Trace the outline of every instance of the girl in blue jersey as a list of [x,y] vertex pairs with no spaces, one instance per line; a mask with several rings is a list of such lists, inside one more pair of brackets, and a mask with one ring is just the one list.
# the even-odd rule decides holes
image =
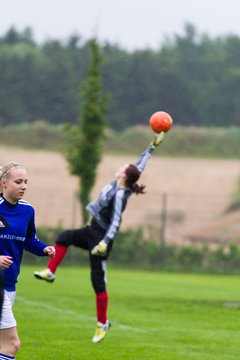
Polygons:
[[20,265],[23,253],[23,249],[39,256],[48,256],[53,257],[55,254],[55,248],[40,242],[36,236],[36,232],[34,220],[34,208],[26,201],[22,200],[28,185],[28,177],[26,169],[18,163],[10,162],[0,168],[0,267],[3,271],[4,289],[4,295],[2,313],[0,324],[0,358],[5,360],[14,359],[17,352],[20,346],[20,342],[17,331],[16,325],[16,321],[13,314],[12,307],[15,299],[17,279],[20,271]]
[[4,288],[3,275],[1,267],[0,269],[0,321],[1,319],[2,309],[4,294]]
[[164,132],[156,135],[150,145],[141,155],[135,164],[126,164],[119,169],[116,174],[116,180],[112,181],[103,188],[98,198],[90,203],[86,208],[92,217],[90,224],[80,229],[71,230],[67,230],[61,233],[56,241],[56,255],[54,259],[49,259],[48,268],[41,271],[37,271],[33,274],[37,279],[41,279],[52,283],[55,279],[55,273],[58,266],[64,257],[70,244],[89,251],[91,271],[91,282],[96,295],[97,321],[97,326],[95,334],[92,340],[94,344],[102,340],[110,326],[107,316],[108,298],[108,294],[106,288],[106,261],[111,250],[114,239],[121,223],[122,214],[127,204],[128,199],[133,193],[138,194],[143,194],[145,186],[136,184],[146,164],[155,148],[160,144],[164,136]]

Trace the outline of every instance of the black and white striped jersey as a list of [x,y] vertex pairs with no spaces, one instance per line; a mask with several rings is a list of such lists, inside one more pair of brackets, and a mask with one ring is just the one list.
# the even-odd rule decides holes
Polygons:
[[[103,188],[98,198],[88,204],[86,208],[92,216],[101,227],[106,230],[105,234],[104,239],[107,243],[111,242],[114,238],[118,230],[121,223],[122,217],[122,213],[126,207],[129,196],[132,194],[132,190],[129,188],[119,188],[117,185],[117,180],[112,181]],[[137,160],[135,164],[139,171],[142,172],[151,156],[154,149],[152,147],[148,147],[140,156]]]

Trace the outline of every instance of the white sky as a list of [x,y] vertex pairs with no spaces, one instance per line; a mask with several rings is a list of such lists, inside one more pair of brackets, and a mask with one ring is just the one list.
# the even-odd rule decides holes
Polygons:
[[128,50],[142,49],[148,47],[155,49],[159,48],[165,36],[171,37],[175,34],[181,35],[184,30],[184,24],[188,22],[192,23],[200,34],[205,33],[212,37],[233,34],[240,36],[240,0],[37,0],[2,0],[0,4],[0,37],[13,25],[20,32],[26,27],[31,27],[35,41],[42,42],[49,39],[65,40],[74,33],[80,35],[84,41],[94,36],[103,42],[107,41],[113,44],[117,44],[122,48]]

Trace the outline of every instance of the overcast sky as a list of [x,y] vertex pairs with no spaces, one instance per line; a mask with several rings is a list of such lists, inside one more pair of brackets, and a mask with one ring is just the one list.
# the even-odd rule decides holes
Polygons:
[[35,41],[42,42],[48,39],[56,39],[63,40],[74,34],[80,35],[84,41],[95,36],[101,41],[119,45],[122,49],[131,50],[142,49],[148,47],[155,49],[159,48],[165,36],[171,37],[175,34],[182,35],[186,21],[192,23],[200,34],[206,33],[211,37],[233,34],[240,36],[240,0],[38,0],[2,0],[0,6],[0,37],[13,25],[18,31],[22,31],[25,27],[32,27]]

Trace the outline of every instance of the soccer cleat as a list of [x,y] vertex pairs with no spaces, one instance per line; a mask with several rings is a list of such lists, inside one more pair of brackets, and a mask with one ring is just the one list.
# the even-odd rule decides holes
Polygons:
[[47,281],[48,282],[52,282],[50,283],[54,282],[55,278],[55,276],[48,268],[41,271],[38,271],[34,272],[34,276],[38,279]]
[[95,343],[97,343],[104,339],[105,336],[108,330],[110,329],[111,325],[109,321],[107,320],[105,324],[99,323],[98,321],[94,337],[92,338],[92,342]]

